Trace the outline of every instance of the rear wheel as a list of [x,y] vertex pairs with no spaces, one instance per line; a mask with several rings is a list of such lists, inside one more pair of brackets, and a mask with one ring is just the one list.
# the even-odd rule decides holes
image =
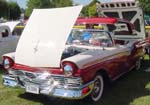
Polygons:
[[103,91],[104,87],[104,83],[103,76],[100,74],[96,75],[96,76],[94,80],[94,87],[90,97],[91,97],[92,101],[96,101],[95,102],[99,100],[101,98]]

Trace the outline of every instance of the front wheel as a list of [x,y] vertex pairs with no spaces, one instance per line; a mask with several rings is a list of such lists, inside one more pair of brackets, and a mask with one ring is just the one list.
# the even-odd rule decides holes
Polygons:
[[97,75],[96,76],[94,80],[94,87],[90,97],[91,97],[92,100],[96,102],[97,101],[101,98],[104,88],[104,83],[103,76],[99,74]]

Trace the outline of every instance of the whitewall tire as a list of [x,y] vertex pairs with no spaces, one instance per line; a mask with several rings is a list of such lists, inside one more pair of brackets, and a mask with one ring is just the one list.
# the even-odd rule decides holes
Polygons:
[[94,80],[94,87],[90,97],[91,97],[91,100],[95,102],[97,102],[99,99],[100,101],[100,99],[102,96],[104,88],[104,83],[103,76],[99,74],[98,76],[97,74]]

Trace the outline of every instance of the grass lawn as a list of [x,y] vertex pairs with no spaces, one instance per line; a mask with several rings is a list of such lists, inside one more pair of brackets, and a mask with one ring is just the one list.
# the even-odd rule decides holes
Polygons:
[[134,70],[126,74],[119,79],[114,82],[110,87],[106,88],[104,94],[102,98],[99,102],[95,103],[90,102],[87,100],[79,100],[77,101],[69,100],[54,98],[43,95],[38,95],[26,93],[25,92],[23,89],[17,88],[10,88],[2,85],[2,81],[1,76],[3,72],[0,69],[0,105],[150,105],[150,91],[148,88],[150,87],[149,82],[150,84],[150,72],[146,72],[146,70],[150,70],[150,62],[146,61],[143,61],[141,70],[138,71]]

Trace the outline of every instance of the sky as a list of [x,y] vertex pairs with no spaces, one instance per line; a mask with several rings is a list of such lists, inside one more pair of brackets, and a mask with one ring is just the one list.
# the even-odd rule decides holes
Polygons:
[[84,4],[85,5],[92,1],[93,0],[73,0],[74,3],[80,4]]

